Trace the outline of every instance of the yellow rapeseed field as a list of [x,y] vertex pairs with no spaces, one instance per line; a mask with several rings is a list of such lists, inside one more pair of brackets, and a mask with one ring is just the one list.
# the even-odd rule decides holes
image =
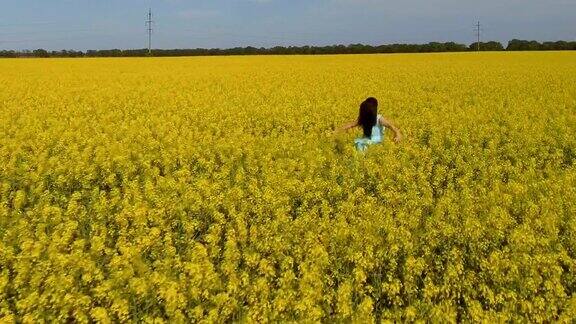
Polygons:
[[[576,315],[576,52],[519,53],[161,58],[91,59],[0,59],[0,322],[47,322],[287,322],[471,321],[571,321]],[[370,95],[379,99],[379,111],[402,130],[405,140],[396,146],[385,132],[385,141],[362,154],[355,151],[352,140],[361,132],[334,135],[333,129],[357,117],[359,103]]]

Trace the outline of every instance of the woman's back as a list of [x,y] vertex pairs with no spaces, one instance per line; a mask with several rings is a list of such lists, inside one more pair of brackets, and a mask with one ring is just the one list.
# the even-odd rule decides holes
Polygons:
[[377,116],[376,124],[372,127],[371,136],[369,137],[364,136],[364,137],[355,139],[355,143],[357,150],[362,151],[366,150],[369,145],[374,144],[381,143],[383,135],[384,127],[380,121],[382,116],[378,115]]
[[382,126],[380,121],[381,119],[381,115],[377,115],[377,117],[376,124],[373,126],[371,135],[370,140],[371,140],[375,143],[381,143],[384,129],[384,128],[383,124]]

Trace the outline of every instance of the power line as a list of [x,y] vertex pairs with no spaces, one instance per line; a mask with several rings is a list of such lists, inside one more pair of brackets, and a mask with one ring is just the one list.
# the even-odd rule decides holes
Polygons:
[[152,26],[153,22],[152,19],[152,15],[151,8],[149,8],[148,16],[148,20],[146,21],[148,36],[148,54],[151,55],[152,55]]

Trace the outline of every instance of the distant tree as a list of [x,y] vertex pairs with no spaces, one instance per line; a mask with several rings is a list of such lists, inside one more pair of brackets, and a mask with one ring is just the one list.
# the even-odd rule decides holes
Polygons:
[[548,41],[550,42],[545,42],[541,44],[541,50],[576,50],[576,42],[558,41],[554,42]]
[[526,50],[528,47],[528,41],[523,40],[513,39],[508,42],[508,45],[506,49],[508,51],[517,51]]
[[444,44],[446,51],[453,52],[465,51],[466,50],[466,46],[462,44],[460,44],[453,42],[449,42]]
[[541,50],[543,45],[536,41],[531,41],[514,39],[510,41],[509,40],[508,46],[506,50],[511,51],[528,51]]
[[[224,49],[216,48],[174,49],[153,49],[153,56],[191,56],[232,55],[289,55],[298,54],[302,55],[327,54],[357,54],[380,53],[416,53],[439,52],[456,52],[476,50],[477,42],[468,46],[453,42],[430,42],[426,44],[387,44],[375,46],[357,43],[346,45],[341,44],[322,46],[277,46],[269,48],[248,46]],[[130,49],[87,50],[86,52],[70,50],[53,51],[49,52],[43,49],[15,51],[0,51],[0,58],[13,57],[141,57],[148,56],[148,48]],[[500,51],[504,50],[513,51],[544,50],[576,50],[576,41],[549,41],[542,43],[531,41],[514,39],[509,41],[506,49],[498,42],[492,41],[480,43],[481,51]]]
[[13,58],[17,57],[17,53],[15,51],[11,50],[3,50],[1,51],[0,52],[0,57],[5,58]]
[[541,44],[537,41],[530,41],[528,44],[528,50],[534,51],[535,50],[540,50],[541,48]]
[[32,52],[32,53],[34,57],[44,58],[48,58],[50,56],[48,52],[46,50],[42,49],[37,49]]
[[[503,51],[504,49],[503,45],[499,42],[494,41],[490,41],[488,42],[480,42],[480,50],[483,51]],[[478,43],[476,42],[469,45],[468,49],[471,51],[476,51]]]

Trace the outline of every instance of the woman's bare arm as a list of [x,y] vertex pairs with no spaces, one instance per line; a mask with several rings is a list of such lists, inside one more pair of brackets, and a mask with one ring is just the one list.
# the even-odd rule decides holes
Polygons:
[[335,130],[336,133],[342,132],[352,128],[358,126],[358,122],[356,120],[345,124],[341,127]]
[[390,128],[393,131],[394,135],[393,141],[397,143],[401,141],[403,137],[399,129],[395,126],[394,126],[392,122],[388,120],[383,117],[380,118],[380,123],[386,127]]

